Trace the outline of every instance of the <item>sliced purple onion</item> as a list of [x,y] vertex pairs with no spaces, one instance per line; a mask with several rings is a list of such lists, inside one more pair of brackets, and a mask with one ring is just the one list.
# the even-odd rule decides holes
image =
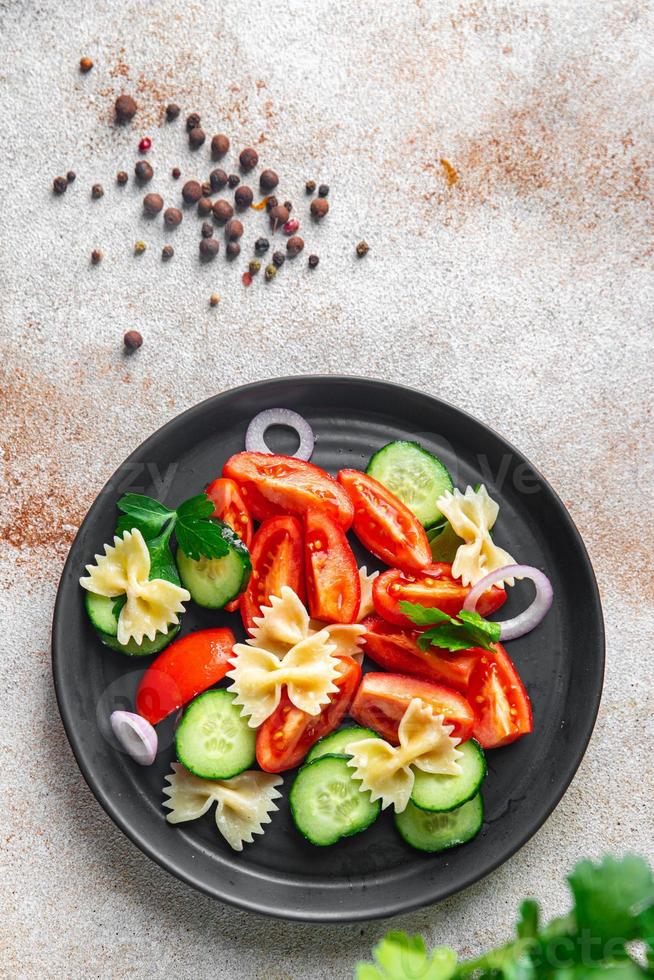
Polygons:
[[115,710],[110,717],[110,721],[113,732],[121,746],[132,759],[142,766],[150,766],[154,761],[157,753],[158,741],[157,733],[151,724],[144,718],[138,714],[122,710]]
[[315,441],[313,432],[307,421],[300,415],[292,410],[281,408],[274,408],[263,411],[254,417],[249,424],[245,438],[245,447],[248,452],[273,453],[266,443],[264,437],[265,433],[270,426],[277,425],[287,427],[296,431],[300,440],[299,446],[293,456],[301,460],[308,461],[312,455]]
[[551,583],[547,576],[535,567],[523,565],[507,565],[492,572],[476,583],[466,598],[462,609],[474,611],[478,600],[483,593],[494,584],[510,578],[529,578],[537,588],[535,598],[527,609],[510,620],[500,622],[500,639],[504,641],[517,638],[531,631],[542,621],[553,601],[553,591]]

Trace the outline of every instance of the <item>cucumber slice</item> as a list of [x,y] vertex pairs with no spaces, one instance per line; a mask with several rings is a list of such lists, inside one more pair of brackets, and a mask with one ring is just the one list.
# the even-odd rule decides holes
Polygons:
[[381,801],[371,802],[369,792],[362,792],[359,788],[359,782],[353,778],[353,770],[347,766],[348,756],[331,754],[304,765],[298,772],[289,795],[289,803],[293,819],[300,833],[309,841],[318,846],[330,846],[343,837],[349,837],[362,831],[372,824],[380,813]]
[[371,457],[366,472],[393,492],[405,505],[411,509],[423,526],[429,527],[442,520],[443,516],[437,506],[436,501],[445,491],[454,489],[450,474],[439,459],[414,442],[404,441],[395,441],[386,445]]
[[241,540],[227,525],[223,525],[223,537],[228,541],[229,551],[226,556],[216,559],[201,558],[197,560],[190,558],[178,547],[176,559],[183,586],[190,592],[193,600],[202,607],[213,609],[220,609],[243,592],[247,585],[251,574],[251,563],[248,550]]
[[348,745],[356,741],[368,738],[380,738],[378,734],[371,729],[352,726],[339,730],[321,738],[312,748],[306,758],[305,762],[310,763],[325,755],[341,754],[349,756],[347,749]]
[[477,795],[457,809],[443,813],[434,813],[423,810],[409,803],[403,812],[395,815],[395,824],[404,841],[412,847],[425,852],[438,852],[465,843],[473,838],[479,831],[483,823],[484,811],[481,795]]
[[214,779],[228,779],[251,767],[255,760],[256,729],[249,727],[246,720],[240,716],[241,708],[233,703],[236,695],[223,689],[208,691],[195,698],[186,709],[177,728],[175,737],[177,757],[188,770],[201,778]]
[[445,812],[457,809],[477,794],[487,771],[486,759],[482,750],[476,741],[471,739],[458,747],[463,754],[458,761],[463,771],[457,775],[430,774],[416,769],[411,801],[418,808],[432,812]]
[[106,647],[129,656],[148,656],[159,652],[167,646],[175,637],[180,629],[180,625],[171,626],[167,633],[157,632],[153,640],[145,637],[139,645],[134,639],[130,639],[127,644],[121,644],[117,639],[118,617],[121,606],[120,597],[109,598],[85,591],[84,600],[87,614],[101,641]]

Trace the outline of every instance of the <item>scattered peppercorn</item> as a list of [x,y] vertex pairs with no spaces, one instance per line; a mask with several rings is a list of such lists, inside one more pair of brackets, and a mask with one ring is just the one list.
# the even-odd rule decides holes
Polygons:
[[136,178],[142,183],[145,183],[151,180],[154,174],[154,171],[150,163],[144,160],[140,160],[136,162],[134,170]]
[[144,153],[148,151],[152,147],[152,142],[151,138],[146,136],[141,139],[138,146],[140,152]]
[[79,65],[80,69],[83,73],[87,73],[92,69],[94,64],[92,60],[88,57],[81,57]]
[[275,251],[272,256],[272,261],[274,265],[279,268],[284,264],[286,257],[283,252],[279,251]]
[[243,170],[247,172],[255,168],[259,159],[257,151],[251,147],[247,147],[240,152],[239,159],[240,165]]
[[356,252],[359,257],[365,256],[369,250],[369,245],[364,239],[357,244],[356,248]]
[[212,170],[209,176],[209,180],[212,191],[216,192],[222,189],[228,183],[228,176],[224,170],[219,168]]
[[245,271],[241,276],[242,282],[245,287],[249,287],[253,281],[252,276],[249,271]]
[[210,181],[203,181],[202,186],[203,196],[207,197],[210,196],[213,191]]
[[311,254],[308,259],[308,264],[309,268],[313,269],[317,267],[319,263],[319,255]]
[[220,296],[219,295],[214,293],[210,296],[209,300],[209,304],[211,307],[215,307],[219,304],[220,300]]
[[162,249],[162,260],[167,261],[171,259],[174,255],[174,248],[170,245],[165,245]]
[[197,210],[199,215],[204,217],[211,213],[212,209],[213,203],[209,197],[201,197],[197,203]]
[[218,222],[223,224],[232,218],[234,213],[234,210],[231,204],[225,199],[219,199],[213,203],[213,211],[214,217]]
[[292,202],[288,201],[284,201],[284,205],[290,213],[292,211],[293,207]]
[[232,260],[236,258],[240,254],[241,250],[240,244],[236,241],[228,241],[226,248],[226,255],[228,259]]
[[124,345],[128,352],[133,352],[142,346],[143,342],[142,334],[135,330],[130,330],[124,334]]
[[189,135],[189,145],[195,149],[199,148],[206,141],[206,133],[199,126],[190,130]]
[[254,259],[249,262],[248,268],[251,274],[256,274],[260,271],[261,265],[261,261]]
[[123,171],[118,171],[116,177],[117,182],[120,186],[127,184],[129,178],[127,172]]
[[242,237],[244,230],[242,222],[237,219],[233,218],[228,221],[225,227],[225,235],[228,241],[234,241]]
[[228,181],[229,187],[233,189],[239,185],[240,181],[240,176],[236,174],[229,174]]
[[294,257],[302,251],[304,247],[304,240],[299,236],[294,236],[289,238],[287,244],[287,252],[290,257]]
[[277,267],[272,264],[268,264],[265,269],[265,277],[268,282],[274,279],[277,273]]
[[307,194],[313,194],[316,189],[316,181],[311,179],[306,181],[305,186],[305,190]]
[[243,209],[247,209],[252,204],[253,198],[253,192],[251,188],[245,185],[240,185],[235,192],[235,202],[238,208]]
[[328,212],[329,208],[329,204],[327,200],[321,197],[318,197],[311,201],[310,209],[312,216],[317,220],[322,219]]
[[189,180],[182,186],[182,197],[187,204],[197,203],[202,196],[202,184],[196,180]]
[[261,172],[259,180],[261,190],[265,193],[272,191],[279,184],[279,178],[275,171],[271,169],[266,169]]
[[67,172],[66,177],[67,183],[69,184],[74,182],[76,178],[76,173],[71,170]]
[[289,220],[289,213],[287,208],[283,205],[278,204],[270,210],[269,214],[271,223],[274,231],[278,225],[283,225]]
[[148,193],[143,200],[143,209],[149,214],[153,215],[157,214],[162,210],[164,203],[163,198],[158,193]]
[[134,99],[130,95],[122,94],[115,100],[115,113],[117,121],[121,123],[130,121],[136,113],[137,109],[137,105]]
[[93,184],[91,191],[91,195],[93,199],[97,199],[101,198],[104,194],[103,188],[101,184]]
[[171,173],[173,179],[178,180],[181,175],[181,171],[179,167],[173,167]]
[[140,255],[145,251],[147,247],[146,243],[142,240],[138,240],[134,246],[134,253]]
[[299,229],[300,223],[298,219],[289,219],[283,226],[283,232],[288,235],[293,234]]
[[218,241],[214,238],[204,238],[200,240],[199,246],[199,250],[201,258],[208,261],[213,259],[219,252],[220,246]]
[[165,210],[163,217],[164,223],[169,227],[176,227],[183,221],[183,212],[179,209],[174,207],[170,207]]
[[273,207],[275,207],[279,204],[278,199],[273,195],[271,195],[266,198],[266,209],[269,213]]
[[195,128],[199,127],[201,119],[200,114],[193,112],[187,116],[186,123],[186,127],[189,132]]
[[228,137],[222,134],[217,134],[212,137],[211,146],[212,158],[216,160],[221,158],[229,151],[230,143]]
[[203,238],[207,238],[212,237],[214,228],[211,222],[206,221],[202,223],[201,230],[201,234]]
[[168,121],[173,121],[178,118],[181,110],[178,104],[174,103],[169,103],[166,108],[166,116]]
[[328,196],[329,192],[329,185],[325,184],[320,184],[318,190],[318,195],[320,198],[324,198]]
[[255,242],[254,246],[256,254],[264,254],[269,248],[269,241],[264,237],[259,237]]
[[94,249],[91,253],[91,259],[92,263],[96,265],[100,263],[103,259],[103,255],[102,251],[98,249]]

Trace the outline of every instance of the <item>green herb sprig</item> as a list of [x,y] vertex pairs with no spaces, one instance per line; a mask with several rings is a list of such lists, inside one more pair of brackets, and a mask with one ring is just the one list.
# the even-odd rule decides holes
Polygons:
[[418,644],[423,651],[430,646],[434,646],[451,651],[455,651],[477,647],[492,651],[492,644],[500,640],[500,624],[485,619],[477,613],[461,610],[457,617],[452,617],[438,609],[400,600],[399,605],[402,612],[415,624],[421,626],[429,626],[433,624],[433,628],[425,630],[418,638]]
[[116,534],[121,535],[127,530],[138,528],[146,541],[151,542],[160,537],[167,541],[174,529],[179,547],[188,557],[197,560],[202,556],[209,559],[225,557],[230,547],[224,537],[222,523],[211,520],[215,505],[203,492],[183,502],[174,511],[147,495],[127,493],[116,503],[121,515],[117,523]]

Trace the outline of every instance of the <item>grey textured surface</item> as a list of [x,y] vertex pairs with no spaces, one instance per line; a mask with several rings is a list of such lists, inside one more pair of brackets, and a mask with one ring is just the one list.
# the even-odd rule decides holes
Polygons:
[[[497,428],[529,455],[563,497],[587,543],[602,590],[608,633],[608,672],[600,718],[585,761],[560,806],[535,838],[500,870],[453,900],[392,922],[469,954],[508,936],[519,899],[533,891],[552,914],[567,905],[563,873],[581,856],[635,849],[654,859],[652,809],[651,560],[652,358],[652,136],[654,13],[650,2],[352,2],[149,3],[5,2],[0,62],[2,243],[0,248],[3,458],[0,601],[3,691],[0,975],[16,977],[159,977],[346,978],[388,924],[336,928],[290,925],[233,911],[194,893],[152,864],[114,827],[88,791],[66,745],[48,671],[50,618],[60,569],[75,529],[101,485],[134,446],[174,414],[216,391],[253,379],[289,373],[342,372],[399,380],[444,397]],[[208,149],[187,150],[182,123],[164,124],[161,107],[171,98],[203,115],[208,133],[224,130],[237,148],[252,143],[282,177],[281,193],[295,200],[308,248],[270,284],[240,285],[241,262],[198,265],[198,220],[189,213],[174,235],[140,216],[140,190],[115,186],[116,169],[132,170],[141,134],[153,137],[154,189],[175,204],[182,188],[168,176],[176,163],[187,178],[209,172]],[[318,227],[310,224],[302,188],[308,176],[331,184],[329,217]],[[111,126],[111,104],[120,90],[134,92],[141,110],[131,127]],[[131,359],[121,354],[121,334],[131,327],[143,331],[145,346]],[[78,180],[61,199],[51,195],[51,178],[72,167]],[[249,214],[244,257],[266,220]],[[353,246],[364,236],[372,247],[367,259],[356,260]],[[96,67],[85,77],[76,68],[81,55],[91,55]],[[158,253],[168,239],[177,255],[165,266]],[[315,249],[322,264],[309,273],[305,257]],[[89,187],[100,180],[106,196],[92,202]],[[151,246],[137,259],[131,251],[137,237]],[[106,254],[98,268],[88,263],[95,246]],[[214,290],[223,298],[214,310],[206,302]]]

